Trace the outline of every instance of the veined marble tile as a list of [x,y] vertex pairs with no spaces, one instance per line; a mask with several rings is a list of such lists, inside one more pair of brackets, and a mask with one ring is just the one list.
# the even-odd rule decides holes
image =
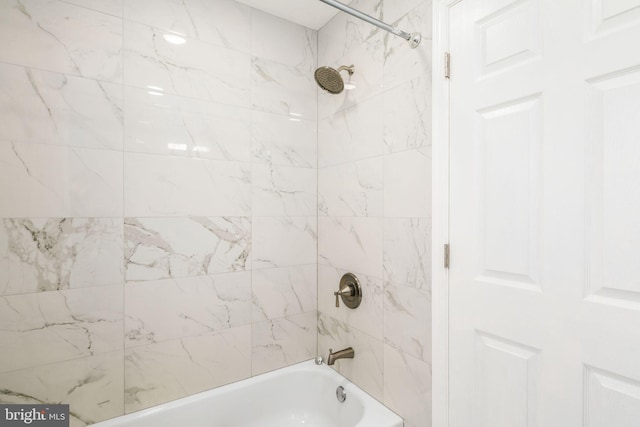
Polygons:
[[432,384],[431,365],[407,355],[388,345],[384,345],[384,404],[404,418],[405,427],[431,427],[431,412]]
[[125,119],[125,151],[164,154],[179,156],[250,162],[251,158],[251,112],[246,109],[189,98],[181,97],[158,91],[125,87],[125,108],[127,112]]
[[385,218],[384,223],[384,278],[386,283],[401,284],[425,290],[431,290],[431,223],[429,218]]
[[256,375],[304,361],[316,357],[316,325],[317,311],[310,312],[278,319],[264,321],[252,324],[252,375]]
[[0,402],[15,404],[48,404],[53,403],[70,404],[70,426],[84,426],[124,414],[123,393],[123,352],[121,351],[87,357],[8,373],[0,374]]
[[273,216],[282,215],[297,216],[301,215],[306,216],[316,215],[317,209],[317,174],[316,169],[281,166],[263,165],[257,164],[252,166],[252,184],[253,188],[252,213],[256,216]]
[[384,326],[385,342],[412,356],[429,363],[431,362],[431,293],[405,286],[386,284],[384,295]]
[[384,134],[385,152],[390,153],[428,146],[431,146],[431,83],[425,76],[400,85],[384,93]]
[[284,65],[276,62],[254,57],[252,61],[253,108],[260,111],[274,113],[300,119],[315,120],[317,116],[316,85],[312,72],[305,68],[301,68]]
[[127,347],[132,347],[186,337],[200,335],[250,323],[251,319],[251,272],[240,272],[207,276],[191,277],[142,282],[128,282],[125,288],[126,309],[125,314],[125,343]]
[[251,223],[248,218],[238,217],[180,217],[176,218],[125,218],[125,249],[126,277],[128,281],[152,280],[202,275],[247,270],[251,269]]
[[124,58],[125,70],[125,84],[158,92],[164,92],[212,101],[224,104],[248,107],[251,103],[250,55],[214,45],[167,30],[163,30],[125,20]]
[[431,211],[431,158],[420,150],[410,150],[384,156],[384,217],[427,217]]
[[321,312],[318,317],[318,353],[326,360],[330,349],[337,351],[349,347],[354,347],[355,359],[341,359],[336,362],[333,368],[356,384],[373,397],[379,400],[383,399],[383,348],[384,344],[380,341],[369,336],[348,323],[344,323]]
[[313,73],[316,67],[317,59],[317,32],[305,27],[252,8],[252,56],[266,59]]
[[0,47],[0,62],[10,63],[113,82],[122,82],[122,19],[109,15],[55,0],[7,0],[0,3],[0,39],[13,42],[3,43]]
[[19,294],[75,288],[115,285],[123,284],[123,265],[122,228],[121,220],[106,218],[60,218],[24,219],[19,218],[0,220],[0,295]]
[[205,216],[248,216],[251,212],[250,164],[246,163],[132,153],[125,153],[124,179],[127,185],[124,191],[125,216],[131,217],[184,216],[190,215]]
[[115,286],[26,294],[0,297],[0,341],[4,350],[0,353],[0,373],[8,372],[122,349],[123,333],[123,302],[122,285]]
[[104,82],[6,64],[0,64],[0,82],[4,83],[0,92],[0,110],[4,115],[3,125],[0,129],[0,139],[16,142],[41,143],[118,150],[122,149],[123,104],[122,99],[122,86]]
[[0,204],[0,217],[10,218],[15,217],[114,217],[122,214],[122,153],[115,151],[76,148],[43,144],[23,144],[0,141],[0,199],[12,202]]
[[317,265],[300,266],[288,267],[253,271],[252,284],[252,298],[253,302],[252,317],[253,322],[290,316],[317,310]]
[[251,327],[247,325],[195,337],[189,337],[130,349],[125,352],[125,411],[129,413],[246,378],[251,375]]
[[318,122],[318,165],[322,167],[375,157],[384,154],[383,126],[383,99],[381,95],[368,100],[354,107],[347,109]]
[[337,216],[368,216],[373,217],[382,216],[383,210],[383,159],[381,155],[380,157],[318,169],[318,200],[319,207],[318,211],[320,215]]
[[420,32],[424,38],[416,49],[412,49],[404,39],[385,32],[384,37],[384,86],[386,90],[421,76],[431,82],[432,56],[432,43],[431,39],[432,27],[432,1],[425,1],[402,18],[393,24],[407,32]]
[[251,51],[251,8],[232,0],[125,0],[125,18],[130,20],[182,34],[186,36],[247,53]]
[[[385,1],[383,4],[383,15],[386,22],[396,22],[403,16],[417,7],[427,3],[430,7],[432,2],[431,0],[395,0],[391,1]],[[407,32],[417,32],[417,29],[400,27]],[[431,38],[431,32],[422,33],[423,37]]]
[[282,267],[317,263],[317,229],[315,217],[253,217],[253,269]]
[[[68,158],[66,162],[54,163],[54,159],[47,159],[47,164],[56,164],[61,168],[55,171],[59,173],[65,163],[69,168],[67,172],[68,180],[63,191],[70,195],[70,216],[79,216],[111,217],[122,215],[123,197],[123,161],[121,152],[107,150],[70,148],[67,153]],[[43,212],[39,212],[38,216],[43,216]],[[16,146],[14,152],[20,151]],[[24,162],[27,156],[25,151]]]
[[313,168],[317,167],[317,124],[315,120],[303,120],[295,116],[288,117],[275,114],[252,111],[252,141],[253,161],[257,163]]
[[384,338],[384,316],[383,307],[384,293],[382,279],[356,274],[360,282],[363,294],[360,306],[354,310],[346,308],[340,299],[340,307],[335,307],[335,297],[333,293],[338,290],[341,277],[349,271],[326,266],[318,265],[318,309],[322,314],[327,315],[343,323],[351,326],[382,342]]
[[357,274],[363,274],[382,279],[383,242],[383,225],[382,218],[357,218],[343,217],[339,218],[319,217],[318,222],[319,233],[318,254],[318,263],[347,270]]
[[64,2],[86,8],[120,17],[122,17],[123,13],[123,0],[60,0]]
[[[319,63],[328,57],[332,57],[352,51],[364,43],[372,43],[374,38],[382,31],[380,29],[368,23],[344,13],[338,13],[323,27],[319,31]],[[353,0],[349,3],[351,7],[378,19],[384,20],[383,11],[383,4],[384,0]]]

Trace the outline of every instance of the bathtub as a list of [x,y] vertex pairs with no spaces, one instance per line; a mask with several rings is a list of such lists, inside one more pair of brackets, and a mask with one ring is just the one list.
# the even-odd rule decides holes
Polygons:
[[[299,427],[403,427],[402,419],[325,364],[318,366],[311,360],[305,362],[154,407],[99,423],[94,427]],[[346,393],[346,400],[340,403],[336,396],[336,388],[341,385]]]

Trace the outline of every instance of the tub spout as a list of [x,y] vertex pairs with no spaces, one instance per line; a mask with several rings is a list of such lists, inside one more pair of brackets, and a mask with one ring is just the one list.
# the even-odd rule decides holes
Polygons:
[[334,365],[335,361],[339,359],[348,358],[354,358],[354,351],[352,347],[348,347],[348,348],[334,352],[330,348],[329,353],[327,360],[327,365]]

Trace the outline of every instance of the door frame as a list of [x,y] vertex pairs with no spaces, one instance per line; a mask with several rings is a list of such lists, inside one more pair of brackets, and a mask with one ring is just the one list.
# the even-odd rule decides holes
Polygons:
[[443,247],[449,243],[449,189],[450,103],[449,80],[444,77],[445,61],[445,53],[449,52],[450,44],[450,9],[462,0],[434,0],[433,5],[433,24],[432,49],[433,55],[432,90],[432,427],[449,427],[449,275],[444,263],[445,252]]

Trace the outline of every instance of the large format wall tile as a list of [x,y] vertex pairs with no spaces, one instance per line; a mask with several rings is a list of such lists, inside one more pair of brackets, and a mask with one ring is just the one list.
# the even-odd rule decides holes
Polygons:
[[105,81],[122,82],[122,20],[116,17],[55,0],[7,0],[0,3],[0,39],[7,41],[0,46],[0,61],[36,68],[93,78]]
[[431,159],[420,150],[410,150],[385,156],[384,163],[384,217],[424,217],[430,215],[431,193]]
[[0,63],[0,81],[12,82],[10,85],[3,85],[0,95],[0,109],[3,115],[3,123],[0,129],[0,140],[16,142],[54,144],[90,148],[101,148],[118,150],[122,148],[123,114],[122,87],[116,84]]
[[122,349],[123,345],[123,302],[122,285],[114,286],[28,294],[0,297],[0,340],[3,344],[3,350],[0,354],[0,372],[8,372],[112,351]]
[[388,345],[384,345],[384,404],[404,417],[405,427],[431,427],[431,365],[407,355]]
[[319,234],[318,251],[318,263],[351,271],[352,273],[369,275],[378,278],[382,278],[383,243],[382,232],[383,223],[381,218],[329,217],[330,218],[320,217],[318,221]]
[[316,310],[317,306],[317,271],[316,264],[311,265],[277,268],[273,269],[254,270],[252,280],[252,298],[253,302],[252,317],[253,322],[289,316]]
[[275,165],[315,168],[317,164],[317,125],[315,120],[304,120],[294,116],[289,117],[276,114],[252,111],[252,150],[254,162]]
[[252,324],[252,374],[256,375],[310,359],[316,356],[316,335],[317,311],[310,312],[278,319],[265,321]]
[[381,157],[319,169],[318,174],[318,184],[319,214],[331,216],[364,216],[377,217],[382,216],[383,210],[383,158]]
[[125,0],[125,19],[134,21],[155,27],[168,30],[217,45],[249,53],[251,46],[251,8],[232,0]]
[[243,326],[199,336],[189,337],[130,349],[125,352],[125,411],[128,413],[243,379],[251,376],[251,326]]
[[182,36],[175,33],[131,22],[125,21],[124,63],[126,68],[125,84],[138,87],[232,105],[249,107],[251,95],[250,86],[250,55]]
[[15,404],[49,404],[53,403],[70,404],[70,426],[77,427],[95,423],[124,414],[123,391],[123,352],[121,351],[87,357],[8,373],[0,374],[0,402]]
[[383,124],[383,96],[377,96],[353,107],[320,120],[318,124],[318,163],[320,167],[339,164],[384,155]]
[[[0,48],[0,109],[7,122],[0,132],[0,199],[12,201],[0,205],[0,345],[0,401],[17,403],[70,403],[73,426],[82,426],[242,379],[260,373],[315,357],[317,343],[317,89],[312,75],[317,63],[317,33],[229,0],[8,0],[0,6],[0,35],[9,42]],[[382,67],[378,60],[375,77],[364,82],[380,81]]]
[[20,294],[74,288],[116,285],[123,283],[123,264],[122,225],[119,219],[84,218],[28,219],[1,219],[0,226],[0,295]]
[[88,149],[40,144],[23,144],[0,141],[0,198],[12,202],[0,204],[0,217],[115,217],[122,214],[123,161],[122,154],[116,151]]
[[383,96],[384,100],[384,135],[385,151],[389,153],[424,147],[431,146],[431,81],[427,76],[410,81],[385,92]]
[[326,359],[330,349],[337,351],[349,347],[354,349],[354,359],[339,359],[333,367],[378,400],[382,400],[383,394],[383,343],[377,339],[373,338],[354,327],[349,323],[344,323],[330,316],[321,313],[318,318],[318,353]]
[[276,216],[280,215],[295,216],[311,216],[316,214],[317,208],[317,170],[308,168],[296,168],[280,166],[261,165],[257,164],[252,166],[252,183],[253,187],[252,212],[254,216]]
[[261,58],[253,57],[252,63],[253,108],[260,111],[274,113],[307,120],[315,120],[317,113],[317,106],[315,98],[309,95],[315,92],[316,86],[312,72],[305,68],[288,66]]
[[124,92],[126,116],[125,117],[124,151],[175,155],[179,156],[249,162],[251,158],[251,113],[247,109],[190,98],[172,95],[154,90],[125,87]]
[[239,217],[221,217],[217,218],[197,217],[188,218],[125,218],[125,238],[126,280],[151,280],[202,275],[247,270],[251,268],[251,224],[249,218]]
[[125,314],[125,344],[129,347],[137,346],[191,336],[202,335],[210,332],[248,324],[251,320],[251,272],[246,272],[141,282],[128,282],[125,288],[126,309]]
[[131,153],[125,153],[124,179],[127,184],[124,190],[125,217],[166,216],[246,216],[250,215],[251,198],[250,165],[245,163]]
[[385,342],[397,348],[403,352],[426,362],[431,362],[431,329],[427,327],[431,319],[431,296],[429,292],[405,286],[398,286],[386,284],[384,294],[384,328]]
[[252,54],[257,57],[270,60],[306,71],[311,74],[316,67],[317,59],[317,33],[312,30],[275,16],[255,10],[252,14]]
[[424,77],[431,82],[432,54],[431,34],[432,30],[432,1],[425,1],[395,22],[398,28],[405,28],[405,31],[418,32],[422,34],[423,40],[417,48],[412,49],[406,41],[389,33],[385,33],[384,53],[385,57],[384,66],[384,89],[390,89],[409,80],[420,77]]
[[120,17],[122,17],[123,11],[123,0],[60,0],[66,3],[72,4],[93,10],[109,14]]
[[430,290],[431,270],[431,222],[429,218],[385,218],[384,223],[384,278],[386,283],[402,284],[426,290]]
[[317,229],[315,217],[254,217],[253,222],[253,269],[263,268],[282,267],[317,263]]
[[[425,0],[396,0],[394,1],[386,1],[382,3],[382,10],[384,18],[388,22],[397,22],[401,17],[422,4],[425,3]],[[422,36],[430,38],[430,33],[423,33]],[[407,31],[411,30],[413,33],[414,29],[408,27],[403,29]],[[415,29],[415,31],[424,30],[421,28],[419,29]]]
[[[335,350],[351,345],[355,348],[356,360],[337,361],[335,368],[396,411],[409,427],[430,427],[431,377],[429,363],[431,359],[430,231],[431,203],[431,0],[355,0],[349,5],[409,32],[421,32],[424,40],[416,50],[403,40],[346,14],[338,14],[318,32],[318,65],[337,66],[355,64],[355,73],[351,76],[341,73],[348,86],[343,93],[334,96],[318,89],[318,198],[318,264],[318,347],[323,357],[331,346]],[[363,300],[359,309],[336,308],[334,296],[341,275],[348,271],[356,273],[363,287]]]

